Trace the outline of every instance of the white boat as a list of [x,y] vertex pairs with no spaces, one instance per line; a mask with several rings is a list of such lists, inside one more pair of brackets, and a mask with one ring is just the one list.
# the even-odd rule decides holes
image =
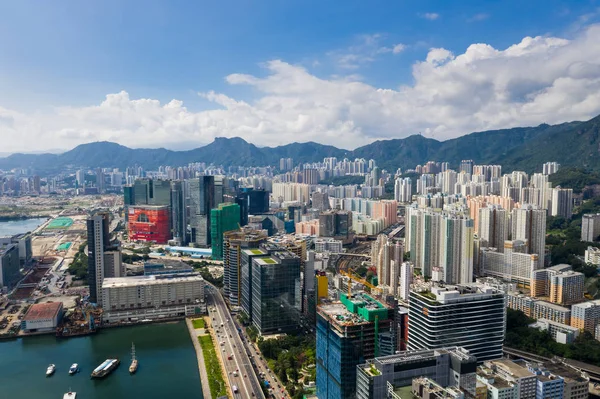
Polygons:
[[76,399],[76,392],[69,390],[69,392],[68,392],[63,395],[63,399]]
[[50,376],[53,375],[56,369],[56,366],[54,364],[50,364],[47,369],[46,374],[46,376]]
[[77,363],[73,363],[70,368],[69,370],[69,374],[71,375],[76,374],[79,370],[78,365]]
[[132,344],[132,351],[131,356],[132,354],[132,360],[129,368],[129,372],[132,374],[133,374],[137,371],[138,365],[138,360],[136,359],[135,352],[135,347],[133,343]]

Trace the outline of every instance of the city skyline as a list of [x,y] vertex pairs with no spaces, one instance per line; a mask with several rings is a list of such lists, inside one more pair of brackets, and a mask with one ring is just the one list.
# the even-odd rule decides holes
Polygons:
[[13,38],[0,46],[4,59],[0,72],[0,136],[24,138],[7,142],[2,152],[63,150],[84,142],[108,140],[135,147],[143,135],[147,146],[179,149],[208,143],[215,137],[239,137],[272,145],[301,140],[335,145],[343,135],[346,147],[351,149],[378,139],[399,138],[418,133],[441,140],[483,130],[588,119],[600,113],[597,95],[599,72],[598,63],[600,27],[596,24],[600,15],[594,3],[563,4],[559,2],[504,3],[499,5],[464,2],[451,5],[438,1],[415,4],[371,4],[351,3],[343,14],[333,5],[266,2],[260,5],[174,7],[164,3],[83,5],[57,6],[27,1],[1,6],[4,35]]

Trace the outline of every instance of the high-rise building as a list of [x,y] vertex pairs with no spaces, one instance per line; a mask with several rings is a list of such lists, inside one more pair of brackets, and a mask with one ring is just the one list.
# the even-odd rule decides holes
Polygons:
[[[405,178],[399,178],[395,180],[394,193],[395,191],[395,200],[402,203],[407,203],[412,201],[412,182],[410,176]],[[431,176],[429,175],[423,175],[426,176]]]
[[543,164],[543,174],[545,175],[549,175],[555,173],[559,170],[560,166],[561,165],[556,162],[548,162]]
[[583,214],[582,220],[581,241],[588,242],[592,242],[597,241],[600,236],[600,213],[595,214]]
[[496,248],[500,252],[504,252],[504,242],[508,240],[509,226],[508,214],[505,209],[498,205],[489,205],[484,208],[480,208],[479,217],[478,235],[480,239],[481,247],[489,247]]
[[78,170],[76,173],[76,183],[78,188],[82,188],[85,187],[85,170]]
[[98,190],[98,193],[101,194],[105,192],[105,175],[102,169],[103,168],[97,168],[96,171],[96,186]]
[[224,233],[241,228],[240,227],[240,209],[239,205],[232,203],[227,203],[223,204],[219,204],[218,208],[211,209],[211,236],[212,258],[218,260],[223,260],[224,244]]
[[261,335],[266,335],[286,333],[297,331],[299,327],[299,318],[302,306],[300,258],[291,252],[284,250],[278,250],[274,245],[269,256],[252,258],[251,280],[252,284],[252,323]]
[[171,181],[171,236],[177,245],[183,245],[187,243],[186,239],[187,239],[186,231],[187,225],[186,196],[186,191],[187,191],[185,182],[180,180]]
[[552,190],[552,198],[551,202],[552,204],[551,213],[550,211],[551,216],[557,216],[562,217],[569,220],[572,216],[573,198],[572,199],[573,189],[565,189],[558,187]]
[[387,287],[389,294],[395,296],[398,294],[398,287],[400,275],[400,268],[403,261],[403,257],[404,253],[402,244],[398,241],[394,243],[388,236],[382,234],[377,237],[377,240],[372,243],[371,252],[371,258],[376,270],[379,286]]
[[205,247],[209,247],[211,242],[210,221],[210,211],[219,204],[215,200],[215,185],[214,176],[201,176],[201,177],[189,180],[189,193],[188,204],[190,233],[189,242]]
[[513,209],[512,214],[511,226],[512,230],[512,240],[520,240],[527,243],[527,253],[532,254],[538,254],[539,258],[544,258],[545,250],[546,220],[546,211],[531,204],[524,204],[519,208]]
[[9,243],[0,243],[0,288],[5,287],[11,288],[20,278],[20,271],[19,248],[17,244],[8,242]]
[[571,316],[570,325],[581,330],[584,330],[594,334],[596,326],[600,324],[600,300],[596,300],[592,301],[589,301],[573,305],[571,309]]
[[328,193],[314,192],[311,197],[312,207],[312,208],[317,209],[321,211],[326,211],[330,209],[329,198]]
[[400,268],[400,281],[399,292],[398,296],[404,301],[406,302],[409,300],[410,292],[410,286],[413,280],[413,273],[411,264],[408,262],[403,262]]
[[459,172],[464,172],[467,174],[472,175],[473,173],[474,161],[472,160],[462,160],[461,163]]
[[109,230],[110,224],[109,213],[97,213],[87,219],[88,264],[88,280],[90,292],[90,302],[96,303],[102,307],[102,284],[105,277],[123,277],[125,272],[121,257],[121,251],[118,243],[111,243]]
[[442,348],[431,350],[407,351],[388,356],[377,357],[357,366],[356,387],[356,399],[386,399],[390,397],[388,393],[390,389],[398,389],[411,385],[411,381],[418,377],[425,377],[444,387],[457,387],[471,397],[475,397],[477,359],[462,348]]
[[408,350],[427,349],[433,349],[445,346],[459,346],[463,347],[476,357],[479,362],[502,357],[502,350],[505,333],[506,315],[506,300],[504,292],[491,287],[478,284],[455,286],[434,286],[428,291],[411,290],[409,302],[409,335]]
[[481,248],[480,253],[480,267],[481,275],[486,276],[492,276],[519,283],[529,285],[534,272],[539,269],[543,268],[543,262],[540,263],[538,254],[526,254],[526,244],[522,241],[505,241],[503,246],[505,251],[499,253],[496,248]]
[[340,302],[324,303],[318,306],[317,315],[316,361],[317,365],[317,395],[319,399],[342,399],[355,397],[356,385],[357,365],[364,363],[367,359],[371,359],[379,356],[381,340],[380,333],[390,331],[393,318],[393,309],[386,304],[380,302],[365,294],[358,294],[349,299],[346,294],[340,294]]

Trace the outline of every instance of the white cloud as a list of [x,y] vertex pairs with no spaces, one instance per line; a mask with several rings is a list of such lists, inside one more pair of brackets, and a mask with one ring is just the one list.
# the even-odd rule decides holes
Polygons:
[[398,54],[405,50],[406,48],[406,46],[404,44],[400,43],[395,45],[394,45],[392,49],[393,54]]
[[273,145],[310,140],[351,149],[377,139],[398,138],[421,132],[437,139],[447,139],[474,131],[588,119],[600,113],[600,25],[589,27],[570,40],[554,37],[527,37],[503,50],[481,43],[472,44],[462,53],[432,47],[424,60],[413,64],[412,71],[414,84],[395,88],[378,88],[365,83],[356,75],[323,78],[315,76],[307,69],[278,60],[267,62],[265,77],[234,73],[226,77],[228,84],[249,86],[257,92],[256,100],[245,102],[222,93],[208,92],[200,94],[215,105],[212,109],[192,113],[177,99],[164,104],[152,99],[133,99],[125,92],[110,94],[98,105],[83,107],[63,107],[47,112],[22,113],[0,106],[0,134],[3,151],[69,148],[81,143],[98,140],[110,140],[134,147],[180,147],[191,142],[208,143],[218,136],[232,137],[239,136],[258,145]]
[[425,14],[420,14],[420,17],[424,18],[431,21],[436,20],[440,17],[440,14],[436,13],[423,13]]
[[381,44],[384,38],[382,34],[376,33],[377,34],[358,35],[355,39],[354,44],[346,48],[329,52],[327,55],[331,58],[337,67],[347,70],[352,70],[357,69],[362,66],[369,63],[374,62],[379,55],[393,52],[393,48],[385,46]]
[[488,19],[490,15],[486,13],[478,13],[467,19],[468,22],[476,22],[483,21]]

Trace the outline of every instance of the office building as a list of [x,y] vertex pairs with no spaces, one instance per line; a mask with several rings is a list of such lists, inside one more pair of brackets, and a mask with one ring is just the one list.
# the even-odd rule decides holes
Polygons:
[[171,181],[171,198],[170,202],[171,206],[171,235],[176,245],[183,245],[187,244],[187,238],[186,231],[188,222],[187,218],[186,199],[187,186],[185,182],[177,180],[178,181]]
[[205,312],[204,291],[205,282],[200,275],[177,276],[163,275],[105,278],[102,284],[103,323],[111,323],[149,319],[160,319],[176,317],[182,317]]
[[0,243],[0,288],[12,288],[15,283],[17,283],[20,278],[20,268],[19,249],[18,244],[10,243]]
[[562,217],[566,219],[571,219],[572,215],[573,199],[572,197],[573,193],[573,189],[565,189],[558,187],[552,190],[552,199],[551,201],[552,205],[550,215],[555,216]]
[[584,330],[594,334],[596,326],[600,323],[600,300],[594,300],[573,305],[571,308],[571,319],[570,325],[581,330]]
[[451,286],[433,286],[429,291],[421,289],[411,291],[409,302],[409,331],[408,350],[431,349],[452,345],[464,347],[480,361],[502,357],[502,349],[505,333],[506,311],[506,300],[504,292],[490,287],[477,284]]
[[320,211],[326,211],[330,209],[329,198],[329,197],[328,193],[314,192],[311,197],[312,208],[317,209]]
[[538,208],[530,204],[524,204],[519,208],[512,209],[512,240],[519,240],[527,243],[527,253],[532,254],[538,254],[539,258],[543,258],[545,251],[546,219],[546,210]]
[[342,399],[355,397],[356,390],[357,366],[367,360],[379,356],[380,344],[380,332],[390,331],[393,318],[393,309],[386,304],[380,302],[365,294],[357,294],[350,298],[345,294],[341,294],[340,302],[322,302],[317,311],[317,336],[316,340],[317,374],[317,396],[321,399]]
[[320,253],[326,252],[339,253],[343,253],[343,244],[341,240],[337,240],[333,238],[329,237],[322,237],[314,239],[315,248],[315,252]]
[[251,278],[252,284],[252,323],[261,335],[281,334],[297,331],[299,327],[299,316],[302,307],[301,286],[301,275],[300,258],[289,251],[279,250],[273,245],[269,256],[252,258]]
[[397,395],[400,388],[411,386],[414,380],[424,376],[442,387],[457,387],[473,397],[475,394],[477,359],[464,349],[453,347],[428,350],[407,351],[388,356],[377,357],[357,366],[356,377],[356,399],[387,399],[389,388]]
[[412,201],[412,183],[411,178],[407,177],[408,178],[398,178],[395,180],[395,184],[394,188],[395,196],[394,195],[395,200],[401,203],[408,203]]
[[585,214],[582,216],[582,220],[581,241],[588,242],[592,242],[597,241],[600,236],[600,213],[595,214]]
[[223,260],[224,246],[224,234],[231,231],[236,230],[240,228],[240,209],[239,205],[232,203],[226,203],[224,204],[219,204],[218,208],[212,209],[211,212],[211,236],[212,258],[216,260]]
[[494,248],[481,248],[479,261],[481,274],[484,276],[492,276],[501,278],[505,280],[522,284],[529,285],[535,271],[543,268],[543,264],[540,262],[537,254],[526,254],[526,244],[522,241],[504,241],[504,253],[499,252]]
[[207,247],[211,245],[210,216],[210,211],[220,203],[215,200],[215,181],[214,176],[202,176],[188,181],[189,189],[188,207],[189,215],[189,242],[194,243],[202,247]]
[[496,248],[498,252],[504,252],[504,246],[505,242],[508,238],[510,228],[509,227],[508,212],[499,205],[490,204],[486,207],[480,208],[479,213],[477,233],[480,239],[480,246]]
[[171,237],[170,226],[170,210],[168,206],[139,205],[129,206],[127,211],[128,227],[128,235],[130,241],[137,241],[160,244],[166,244]]
[[334,237],[343,240],[349,238],[352,224],[352,213],[347,211],[334,210],[323,212],[319,215],[319,237]]
[[109,213],[97,213],[87,219],[88,264],[88,281],[90,292],[90,302],[96,303],[102,307],[102,283],[105,277],[121,277],[125,276],[125,269],[122,261],[120,248],[117,242],[111,243],[109,230],[110,224]]
[[12,236],[0,237],[0,247],[5,246],[9,244],[13,244],[17,245],[18,249],[18,255],[21,265],[29,264],[32,258],[32,242],[31,233],[26,233],[17,234]]
[[586,264],[597,265],[595,266],[600,266],[600,248],[594,247],[589,246],[585,251],[584,257],[584,261]]
[[[223,234],[223,265],[224,269],[223,273],[224,295],[225,300],[233,307],[240,306],[244,288],[246,288],[246,300],[249,305],[251,298],[251,262],[242,254],[246,250],[250,250],[258,248],[260,244],[266,241],[267,235],[265,231],[245,227],[240,230],[230,231]],[[246,311],[250,315],[250,307]]]

